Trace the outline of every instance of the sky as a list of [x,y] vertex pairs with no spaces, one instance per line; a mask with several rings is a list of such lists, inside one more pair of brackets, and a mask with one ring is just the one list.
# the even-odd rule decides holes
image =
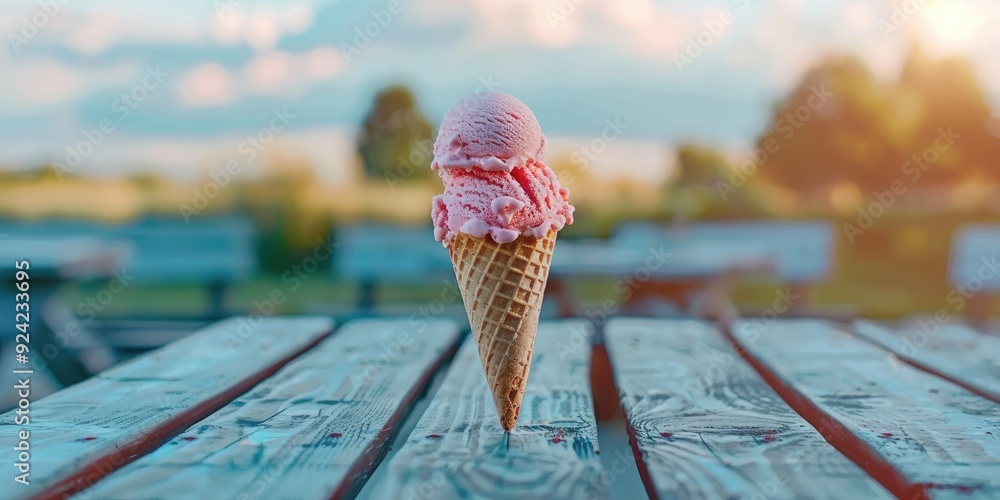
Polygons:
[[[596,145],[614,129],[602,169],[628,168],[652,177],[661,175],[671,145],[690,139],[729,149],[749,146],[767,123],[770,109],[824,53],[857,53],[882,79],[894,79],[915,39],[931,54],[963,54],[972,60],[994,106],[1000,104],[1000,32],[987,28],[1000,20],[1000,2],[985,0],[673,0],[347,0],[333,1],[181,0],[130,2],[93,0],[4,1],[0,15],[0,168],[30,168],[47,161],[68,161],[78,152],[80,174],[113,175],[149,170],[185,178],[246,152],[239,149],[248,134],[267,137],[312,159],[329,179],[343,178],[343,164],[352,158],[353,134],[379,88],[396,82],[413,87],[423,112],[436,124],[452,104],[474,91],[497,90],[514,94],[532,108],[553,144],[569,153]],[[275,115],[289,117],[274,128]]]

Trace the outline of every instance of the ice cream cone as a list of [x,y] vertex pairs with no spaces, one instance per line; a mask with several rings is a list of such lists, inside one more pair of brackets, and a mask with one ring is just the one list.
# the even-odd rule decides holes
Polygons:
[[509,431],[516,425],[523,400],[542,301],[556,238],[556,231],[549,231],[543,238],[522,235],[510,243],[497,243],[491,236],[478,237],[463,233],[456,236],[448,247],[465,307],[502,427]]

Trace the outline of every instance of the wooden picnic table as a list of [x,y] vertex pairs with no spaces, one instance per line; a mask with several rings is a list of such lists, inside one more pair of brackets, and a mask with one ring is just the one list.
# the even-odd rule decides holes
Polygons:
[[553,260],[546,293],[553,297],[557,317],[571,317],[583,314],[579,303],[573,295],[570,281],[584,277],[596,277],[617,280],[614,291],[624,298],[621,310],[631,314],[663,313],[663,307],[670,308],[671,315],[693,315],[719,318],[735,315],[735,307],[729,307],[728,297],[731,286],[740,279],[748,276],[772,274],[777,268],[778,261],[775,255],[764,248],[728,248],[711,245],[685,243],[673,246],[653,245],[647,247],[616,247],[611,244],[564,242]]
[[[553,298],[542,314],[548,317],[571,317],[583,315],[581,304],[571,291],[574,279],[597,278],[614,281],[615,293],[626,298],[622,306],[630,313],[649,313],[649,301],[656,307],[674,307],[679,314],[695,312],[700,302],[719,303],[725,300],[730,285],[740,278],[751,276],[767,276],[792,283],[801,288],[804,284],[820,280],[828,274],[832,261],[832,231],[828,224],[817,222],[757,222],[672,227],[627,225],[623,235],[605,240],[560,241],[553,257],[546,293]],[[358,309],[371,314],[397,313],[378,301],[380,285],[388,283],[407,284],[452,283],[454,271],[449,258],[429,227],[365,223],[334,227],[337,249],[331,268],[335,277],[358,284]],[[407,251],[407,259],[398,259],[395,252],[403,246]],[[464,312],[457,304],[453,309],[459,317]],[[804,305],[804,299],[792,306]]]
[[[0,284],[5,292],[0,298],[0,319],[5,324],[0,330],[0,382],[6,388],[13,381],[11,364],[14,358],[15,322],[15,262],[28,261],[28,268],[24,270],[28,276],[27,302],[32,351],[37,354],[32,365],[41,376],[44,372],[50,375],[53,388],[71,385],[111,366],[118,361],[112,350],[102,342],[80,322],[76,320],[75,311],[55,298],[56,292],[69,283],[107,278],[122,267],[132,252],[127,245],[111,243],[95,238],[71,237],[26,238],[13,238],[0,242],[0,261],[3,267]],[[0,394],[0,408],[10,408],[12,399],[9,394]],[[48,394],[40,383],[35,394],[39,397]]]
[[1000,484],[1000,409],[996,397],[1000,374],[995,355],[1000,349],[997,339],[952,324],[960,332],[910,349],[915,332],[869,323],[835,323],[825,320],[744,319],[727,326],[691,319],[613,319],[602,327],[630,436],[631,456],[603,454],[594,413],[590,379],[595,326],[579,318],[541,323],[519,426],[509,435],[501,430],[474,344],[461,326],[449,320],[390,318],[353,320],[339,326],[322,317],[266,318],[255,316],[228,319],[30,405],[31,425],[15,425],[12,412],[0,418],[0,448],[7,454],[20,443],[19,431],[30,430],[30,486],[11,482],[2,488],[4,498],[132,499],[137,498],[517,498],[611,498],[631,467],[651,498],[996,498]]

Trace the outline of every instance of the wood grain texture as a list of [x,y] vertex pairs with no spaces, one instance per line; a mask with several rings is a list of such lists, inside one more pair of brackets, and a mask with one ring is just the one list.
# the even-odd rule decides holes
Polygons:
[[[25,497],[58,498],[86,487],[138,457],[152,450],[177,433],[227,404],[328,335],[332,329],[332,321],[323,318],[273,319],[233,318],[204,329],[186,338],[111,369],[93,378],[34,403],[31,408],[30,437],[32,466],[29,487],[10,490],[13,495]],[[0,449],[13,449],[19,427],[13,425],[13,413],[0,417]]]
[[453,352],[460,334],[456,323],[441,321],[429,323],[423,328],[406,320],[358,320],[348,324],[327,340],[221,410],[193,426],[151,454],[127,466],[77,497],[82,499],[187,498],[266,498],[299,499],[339,498],[355,494],[382,459],[400,423],[439,365]]
[[542,322],[538,331],[523,407],[518,425],[507,435],[501,427],[475,344],[471,339],[465,342],[430,405],[403,446],[390,462],[388,478],[372,492],[372,498],[414,499],[483,498],[553,499],[572,498],[606,498],[610,484],[596,455],[599,451],[589,380],[592,330],[590,324],[582,321]]
[[1000,406],[951,383],[897,360],[890,354],[841,330],[833,323],[814,320],[780,320],[767,324],[760,322],[740,322],[734,327],[732,338],[738,341],[757,368],[785,399],[832,443],[895,494],[904,498],[950,496],[957,493],[978,498],[997,497],[1000,488]]
[[640,467],[652,498],[891,498],[887,491],[828,443],[819,433],[781,400],[709,323],[691,320],[614,319],[605,327],[605,337]]
[[1000,338],[986,335],[960,324],[941,324],[928,318],[908,327],[889,327],[866,321],[855,321],[852,326],[854,332],[919,368],[946,379],[996,403],[1000,402]]

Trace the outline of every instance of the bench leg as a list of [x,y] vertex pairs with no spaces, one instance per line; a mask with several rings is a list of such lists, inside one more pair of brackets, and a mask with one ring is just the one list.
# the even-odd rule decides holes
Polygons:
[[216,279],[209,282],[207,289],[208,295],[208,317],[213,320],[220,320],[225,318],[226,302],[226,297],[228,289],[228,283],[223,280]]
[[812,304],[812,287],[804,283],[795,283],[790,286],[791,292],[793,296],[798,297],[790,306],[790,310],[794,312],[806,312]]
[[975,327],[987,332],[989,328],[990,308],[990,296],[980,293],[972,295],[966,304],[966,317],[968,322]]
[[369,313],[373,311],[377,303],[377,284],[373,281],[366,280],[359,283],[358,292],[358,300],[357,307],[359,311]]
[[569,318],[578,316],[576,301],[572,293],[564,283],[562,279],[552,276],[548,281],[546,287],[545,294],[555,300],[556,306],[556,317],[561,318]]

